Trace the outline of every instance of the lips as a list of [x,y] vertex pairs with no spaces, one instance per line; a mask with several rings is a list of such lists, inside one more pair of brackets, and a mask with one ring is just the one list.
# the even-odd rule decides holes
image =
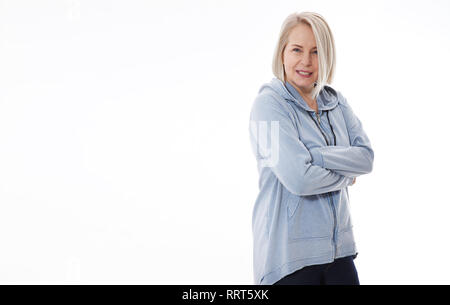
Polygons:
[[311,74],[314,72],[303,70],[296,70],[296,72],[301,72]]
[[303,72],[303,70],[296,70],[296,72],[300,77],[305,78],[310,78],[312,76],[312,72]]

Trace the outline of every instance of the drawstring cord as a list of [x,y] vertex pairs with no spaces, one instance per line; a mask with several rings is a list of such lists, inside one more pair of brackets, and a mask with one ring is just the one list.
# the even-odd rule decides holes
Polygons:
[[328,109],[327,111],[326,109],[327,119],[331,128],[332,134],[333,132],[334,142],[335,147],[336,145],[336,136],[333,129],[332,125],[331,125],[328,113]]
[[[336,136],[334,132],[333,126],[331,124],[328,113],[328,110],[323,110],[326,111],[328,123],[329,123],[331,130],[332,133],[334,138],[334,142],[333,145],[336,146]],[[314,118],[310,116],[310,117],[316,125],[322,134],[327,144],[327,146],[330,145],[328,142],[327,138],[323,132],[319,125]]]

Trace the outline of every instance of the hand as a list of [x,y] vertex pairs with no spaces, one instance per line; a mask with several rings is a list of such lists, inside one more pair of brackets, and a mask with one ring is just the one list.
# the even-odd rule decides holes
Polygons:
[[353,185],[356,181],[356,177],[354,177],[353,182],[350,184]]

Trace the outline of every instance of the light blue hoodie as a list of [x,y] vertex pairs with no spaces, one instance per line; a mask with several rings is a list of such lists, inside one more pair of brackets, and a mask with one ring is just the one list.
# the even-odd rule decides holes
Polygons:
[[259,176],[259,193],[254,204],[252,220],[253,242],[253,267],[255,284],[271,284],[305,266],[332,262],[334,259],[351,255],[356,257],[357,251],[355,244],[349,207],[349,198],[347,186],[352,184],[354,177],[372,172],[374,154],[369,140],[359,120],[342,94],[328,85],[324,86],[317,98],[318,113],[308,106],[296,89],[289,82],[285,83],[274,77],[270,83],[264,84],[260,89],[251,109],[249,130],[252,149],[257,161]]

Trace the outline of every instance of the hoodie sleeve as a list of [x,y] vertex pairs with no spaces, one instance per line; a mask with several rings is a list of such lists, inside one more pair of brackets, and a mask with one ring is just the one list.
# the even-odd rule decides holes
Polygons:
[[255,99],[250,116],[250,138],[253,152],[258,162],[258,167],[269,167],[284,186],[292,193],[298,195],[308,195],[319,194],[339,190],[353,183],[353,178],[347,177],[316,165],[311,164],[312,158],[309,151],[299,138],[296,126],[290,115],[289,110],[285,108],[271,96],[267,94],[261,94]]
[[314,148],[310,150],[313,159],[313,163],[324,168],[329,169],[337,173],[350,177],[356,177],[360,175],[370,173],[372,169],[374,157],[374,152],[368,137],[363,129],[362,123],[355,114],[345,98],[340,93],[340,104],[346,124],[350,140],[351,146],[327,146]]

